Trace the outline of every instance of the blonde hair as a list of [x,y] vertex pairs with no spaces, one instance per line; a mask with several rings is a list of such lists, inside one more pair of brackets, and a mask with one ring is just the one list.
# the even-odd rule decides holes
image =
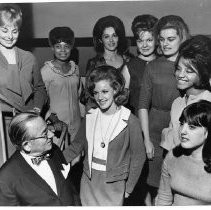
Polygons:
[[22,24],[22,14],[21,10],[18,5],[14,4],[1,4],[0,7],[0,26],[6,25],[5,24],[6,21],[12,23],[18,27],[19,30]]

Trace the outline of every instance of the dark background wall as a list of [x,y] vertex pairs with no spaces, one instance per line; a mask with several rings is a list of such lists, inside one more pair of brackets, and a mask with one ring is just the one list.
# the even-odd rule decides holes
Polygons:
[[[144,1],[138,0],[140,1],[108,1],[90,2],[86,1],[82,2],[54,2],[46,3],[48,2],[34,3],[21,3],[20,5],[23,11],[24,17],[22,32],[20,38],[19,45],[26,49],[32,50],[39,62],[41,67],[45,61],[52,58],[52,53],[47,41],[48,33],[54,26],[69,26],[74,30],[76,38],[76,43],[75,45],[79,53],[79,65],[81,74],[84,75],[87,60],[95,55],[92,45],[92,30],[96,22],[100,17],[108,15],[115,15],[122,19],[125,25],[126,30],[126,34],[130,39],[132,35],[131,28],[131,24],[134,17],[138,15],[147,13],[155,15],[159,18],[165,15],[171,14],[180,15],[186,21],[190,28],[191,34],[204,34],[211,35],[211,0],[158,0]],[[135,47],[131,47],[130,51],[135,54],[136,52]]]

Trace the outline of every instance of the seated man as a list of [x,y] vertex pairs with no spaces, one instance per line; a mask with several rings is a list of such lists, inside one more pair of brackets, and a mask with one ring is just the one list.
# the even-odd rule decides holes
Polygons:
[[0,169],[0,205],[5,206],[61,206],[80,205],[79,197],[70,182],[68,174],[69,174],[70,166],[66,162],[60,150],[52,141],[54,134],[47,129],[47,124],[41,117],[34,113],[30,112],[26,112],[15,116],[12,120],[9,126],[9,134],[11,142],[16,148],[16,152],[6,162]]

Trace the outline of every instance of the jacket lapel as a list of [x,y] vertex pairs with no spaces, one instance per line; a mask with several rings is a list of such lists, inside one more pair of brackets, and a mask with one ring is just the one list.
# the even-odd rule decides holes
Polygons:
[[32,183],[33,184],[50,194],[54,196],[56,195],[57,196],[55,193],[47,183],[32,169],[25,160],[19,152],[17,152],[17,158],[18,162],[20,165],[21,170],[23,170],[24,175],[25,173],[24,179],[29,179]]
[[111,133],[111,138],[109,139],[109,143],[110,142],[115,139],[115,137],[119,135],[119,134],[128,124],[128,120],[131,113],[131,111],[123,106],[121,106],[121,111],[120,109],[119,117],[112,134]]
[[91,178],[91,170],[92,156],[93,152],[94,138],[95,131],[97,118],[99,112],[99,108],[95,109],[93,109],[89,110],[89,112],[86,116],[86,136],[88,143],[88,160],[90,176]]
[[55,180],[57,189],[57,193],[60,198],[61,193],[61,189],[64,181],[64,177],[61,172],[61,170],[64,168],[56,162],[58,161],[56,160],[51,159],[49,160],[48,161],[48,162],[52,171],[54,175]]
[[[15,48],[16,52],[16,56],[18,68],[20,73],[20,87],[21,85],[22,96],[24,100],[24,102],[26,102],[28,98],[29,98],[32,93],[32,88],[28,81],[25,77],[25,72],[24,74],[22,63],[23,63],[22,59],[23,59],[20,51],[16,46]],[[26,70],[31,70],[29,69],[28,69]]]

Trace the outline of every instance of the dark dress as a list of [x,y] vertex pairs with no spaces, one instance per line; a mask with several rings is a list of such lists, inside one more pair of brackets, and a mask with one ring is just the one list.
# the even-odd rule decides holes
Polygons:
[[[101,66],[108,65],[106,62],[106,61],[102,54],[99,54],[94,57],[88,60],[86,70],[86,77],[88,77],[92,70],[93,70],[97,67]],[[124,65],[128,62],[129,62],[130,59],[129,56],[124,55],[122,56],[123,60],[123,64],[118,68],[117,69],[118,71],[119,69],[120,73]]]
[[168,127],[170,119],[170,113],[172,102],[179,96],[179,92],[176,87],[176,80],[174,76],[174,62],[168,61],[165,57],[161,57],[157,59],[150,62],[146,67],[143,77],[141,88],[139,103],[139,109],[149,109],[149,132],[150,138],[155,148],[155,156],[152,161],[148,161],[149,165],[149,173],[147,177],[147,183],[154,187],[158,187],[159,185],[161,170],[163,150],[160,146],[161,137],[161,133],[164,127]]
[[129,99],[127,106],[132,112],[134,114],[137,116],[138,112],[139,97],[140,93],[141,83],[143,76],[146,64],[148,63],[142,59],[138,57],[134,57],[125,65],[127,66],[130,76],[130,84],[129,88],[130,92]]

